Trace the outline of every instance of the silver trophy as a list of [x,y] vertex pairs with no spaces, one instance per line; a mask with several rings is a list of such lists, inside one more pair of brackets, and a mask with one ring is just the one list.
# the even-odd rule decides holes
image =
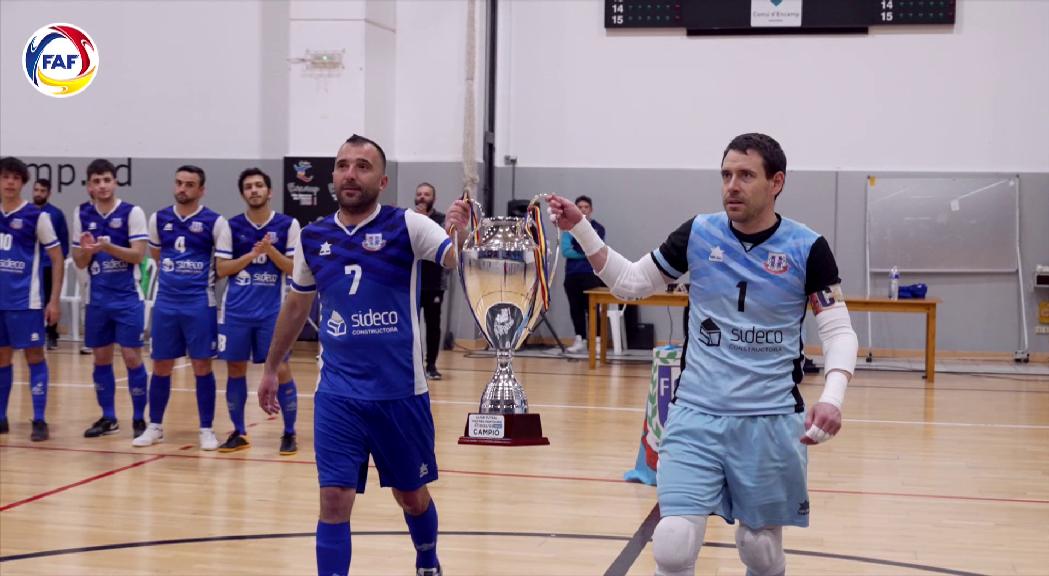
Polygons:
[[507,217],[484,218],[479,204],[468,199],[475,214],[466,233],[467,237],[459,256],[459,272],[468,306],[481,332],[496,353],[497,369],[482,394],[478,413],[469,414],[464,436],[458,441],[462,444],[523,445],[549,444],[549,440],[543,436],[539,414],[528,413],[527,397],[512,368],[512,356],[541,318],[544,293],[548,294],[559,251],[558,238],[554,238],[554,259],[550,259],[541,218],[540,195],[531,200],[525,218]]

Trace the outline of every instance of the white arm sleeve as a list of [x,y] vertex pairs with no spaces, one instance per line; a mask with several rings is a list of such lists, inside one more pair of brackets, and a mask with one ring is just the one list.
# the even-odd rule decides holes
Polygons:
[[79,208],[74,211],[73,222],[73,228],[71,240],[71,246],[75,248],[80,248],[80,237],[82,233],[82,226],[80,218],[80,212]]
[[445,253],[451,245],[451,241],[446,232],[435,222],[427,216],[414,211],[405,211],[406,225],[409,233],[413,251],[417,260],[425,260],[442,264]]
[[300,232],[301,234],[301,226],[297,219],[293,218],[288,229],[285,255],[291,257],[298,251]]
[[[128,222],[129,241],[149,240],[149,233],[144,212],[140,207],[136,206],[130,211]],[[79,210],[76,215],[79,219]]]
[[631,262],[610,247],[607,247],[607,259],[604,268],[596,273],[610,288],[613,295],[624,300],[634,300],[644,298],[665,288],[668,283],[667,279],[661,272],[650,255],[646,255],[636,262]]
[[216,221],[215,231],[215,257],[226,260],[233,258],[232,251],[232,245],[231,230],[228,222],[221,218]]
[[157,249],[161,248],[157,225],[157,214],[153,213],[150,217],[148,224],[149,246]]
[[49,249],[60,244],[55,233],[49,213],[41,213],[37,221],[36,232],[36,236],[38,241],[45,249]]
[[818,331],[823,346],[824,360],[825,387],[819,401],[830,403],[841,409],[848,382],[855,370],[858,340],[851,324],[851,318],[843,301],[822,310],[816,316]]
[[305,259],[304,251],[300,249],[295,252],[293,260],[293,268],[291,289],[297,292],[304,293],[311,293],[316,291],[316,285],[314,277]]

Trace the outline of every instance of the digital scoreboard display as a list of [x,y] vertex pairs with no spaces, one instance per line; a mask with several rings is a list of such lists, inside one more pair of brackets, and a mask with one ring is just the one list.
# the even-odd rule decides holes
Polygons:
[[689,35],[778,34],[864,33],[872,26],[928,25],[954,25],[956,16],[956,0],[605,0],[605,29],[671,28],[686,29]]

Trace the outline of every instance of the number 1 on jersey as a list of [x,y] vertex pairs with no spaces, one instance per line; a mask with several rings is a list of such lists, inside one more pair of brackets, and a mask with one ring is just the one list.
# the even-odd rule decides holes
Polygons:
[[745,302],[747,287],[747,281],[741,281],[736,285],[739,289],[739,293],[738,297],[737,308],[739,312],[745,312]]
[[361,266],[357,264],[353,264],[349,265],[345,265],[344,272],[347,276],[352,276],[351,285],[349,291],[349,295],[353,295],[357,292],[362,272]]

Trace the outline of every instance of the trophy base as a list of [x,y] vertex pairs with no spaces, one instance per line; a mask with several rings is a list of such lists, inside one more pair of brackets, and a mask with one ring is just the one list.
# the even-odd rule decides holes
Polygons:
[[540,418],[540,414],[489,414],[469,413],[463,436],[459,438],[458,444],[505,446],[521,446],[550,445],[549,439],[543,436]]

